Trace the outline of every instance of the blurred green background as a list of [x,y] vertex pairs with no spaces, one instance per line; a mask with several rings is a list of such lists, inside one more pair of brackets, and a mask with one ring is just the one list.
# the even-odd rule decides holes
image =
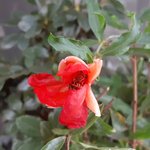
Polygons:
[[[57,36],[62,36],[79,40],[85,45],[94,53],[98,45],[98,43],[90,27],[88,20],[88,15],[85,0],[81,0],[77,5],[77,1],[69,0],[10,0],[0,0],[0,91],[0,150],[39,150],[50,140],[61,135],[66,135],[69,131],[58,123],[58,114],[61,109],[49,109],[39,103],[32,90],[27,83],[27,77],[32,73],[46,72],[54,74],[57,72],[57,67],[60,60],[67,56],[72,54],[72,50],[62,52],[51,47],[48,43],[48,37],[50,33]],[[126,148],[131,147],[130,142],[133,137],[131,133],[132,117],[132,104],[133,96],[132,83],[133,81],[132,74],[131,53],[124,53],[120,56],[119,51],[114,55],[112,52],[104,57],[104,64],[101,77],[97,79],[96,84],[93,85],[93,90],[102,109],[105,106],[113,100],[111,108],[104,113],[101,118],[97,120],[89,130],[80,135],[74,135],[72,139],[71,150],[98,149],[100,146],[102,150],[108,147],[115,147]],[[138,140],[138,149],[143,150],[150,150],[150,65],[149,61],[150,51],[150,1],[148,0],[137,1],[102,0],[98,3],[106,20],[106,26],[103,39],[108,39],[108,37],[121,34],[127,31],[131,25],[127,13],[129,10],[137,12],[137,18],[141,23],[141,35],[136,43],[143,51],[138,52],[138,98],[139,96],[138,108],[137,133],[133,136]],[[117,48],[120,52],[125,47],[122,42]],[[108,87],[111,89],[101,97],[101,94],[105,92]],[[104,45],[103,50],[107,47],[110,45]],[[110,44],[114,39],[109,40]]]

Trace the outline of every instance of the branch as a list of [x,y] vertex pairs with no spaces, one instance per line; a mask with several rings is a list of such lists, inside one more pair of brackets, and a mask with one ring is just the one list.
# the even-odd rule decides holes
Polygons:
[[70,150],[70,147],[71,135],[67,134],[69,135],[66,135],[66,140],[65,144],[66,146],[66,150]]
[[[137,83],[138,85],[137,80],[137,56],[132,56],[131,61],[132,61],[133,71],[133,104],[132,108],[133,107],[132,122],[132,133],[135,133],[136,131],[137,114],[137,110],[138,98],[138,87]],[[132,148],[136,148],[137,144],[136,145],[136,141],[135,138],[132,142]]]

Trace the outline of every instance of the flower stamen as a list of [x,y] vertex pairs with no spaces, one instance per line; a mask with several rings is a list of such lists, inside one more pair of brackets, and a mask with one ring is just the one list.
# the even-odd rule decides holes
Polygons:
[[81,88],[83,85],[84,87],[84,85],[87,81],[87,76],[88,78],[87,73],[86,75],[83,71],[79,71],[79,73],[78,71],[75,77],[75,79],[74,77],[72,81],[69,85],[69,88],[72,89],[77,90]]

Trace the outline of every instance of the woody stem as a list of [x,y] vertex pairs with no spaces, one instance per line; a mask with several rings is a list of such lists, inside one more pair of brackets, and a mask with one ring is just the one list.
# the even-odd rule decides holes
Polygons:
[[71,135],[67,134],[69,135],[66,135],[66,143],[65,141],[66,150],[70,150],[70,147]]
[[[137,114],[137,110],[138,96],[138,92],[137,77],[137,56],[132,56],[131,61],[132,61],[133,71],[133,104],[132,108],[133,107],[132,122],[132,132],[135,133],[136,131]],[[132,143],[132,148],[136,148],[136,140],[133,140]]]

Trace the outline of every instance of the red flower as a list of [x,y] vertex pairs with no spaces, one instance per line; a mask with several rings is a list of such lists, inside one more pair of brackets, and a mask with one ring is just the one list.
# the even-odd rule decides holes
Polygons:
[[59,65],[58,70],[57,76],[59,76],[61,80],[56,80],[51,74],[43,73],[31,75],[28,79],[28,83],[34,88],[34,91],[37,96],[42,104],[44,104],[51,108],[62,107],[62,111],[61,111],[59,119],[60,123],[68,127],[69,128],[78,128],[86,126],[86,122],[88,114],[88,108],[95,113],[96,116],[100,116],[100,113],[99,106],[91,89],[91,85],[96,78],[99,74],[101,70],[102,64],[102,60],[96,58],[92,64],[87,64],[83,61],[77,57],[73,56],[69,56],[62,60]]

